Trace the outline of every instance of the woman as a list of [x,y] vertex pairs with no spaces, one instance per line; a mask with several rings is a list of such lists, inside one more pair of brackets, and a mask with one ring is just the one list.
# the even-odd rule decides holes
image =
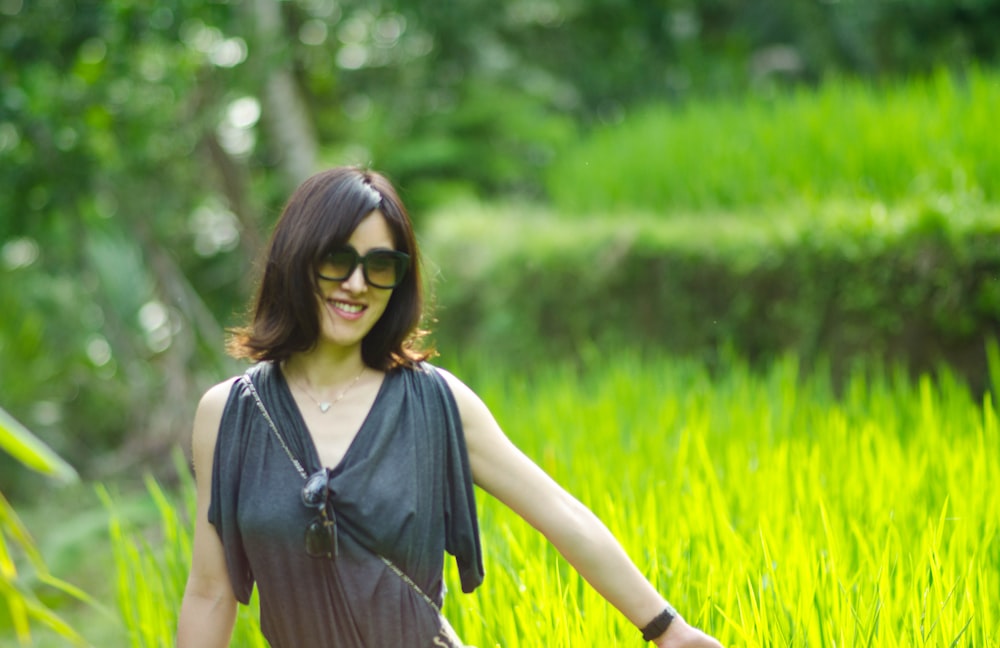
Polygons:
[[192,565],[180,612],[178,647],[229,646],[237,602],[247,603],[255,583],[259,591],[262,633],[274,647],[462,646],[439,611],[444,593],[442,574],[445,551],[456,558],[463,591],[470,592],[484,579],[472,483],[501,500],[546,536],[579,572],[651,640],[661,647],[719,647],[718,642],[688,625],[646,581],[602,523],[510,443],[482,401],[453,375],[429,365],[416,340],[423,306],[417,248],[410,220],[395,190],[382,175],[353,168],[336,168],[308,178],[292,195],[274,231],[250,325],[233,333],[229,353],[256,363],[245,375],[211,387],[199,404],[194,423],[193,449],[198,499]]

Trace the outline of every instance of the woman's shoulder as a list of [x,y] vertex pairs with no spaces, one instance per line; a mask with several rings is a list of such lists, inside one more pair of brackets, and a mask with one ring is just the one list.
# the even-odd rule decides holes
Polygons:
[[420,364],[421,370],[430,375],[436,375],[438,383],[447,390],[461,414],[465,417],[470,411],[477,411],[483,407],[481,399],[469,386],[449,370],[425,361]]
[[454,390],[453,385],[461,382],[449,371],[428,361],[422,361],[407,369],[401,369],[412,376],[417,380],[426,381],[441,387],[447,387],[450,391]]
[[204,393],[199,402],[196,413],[195,420],[196,433],[199,428],[216,428],[220,420],[233,388],[241,376],[233,376],[212,386]]
[[232,376],[214,385],[206,390],[201,398],[199,405],[199,410],[203,407],[210,408],[224,406],[230,394],[235,383],[240,380],[243,376]]
[[234,389],[238,389],[242,392],[250,392],[248,381],[252,385],[258,386],[272,377],[274,369],[273,363],[267,362],[262,362],[250,366],[244,373],[232,376],[210,387],[203,395],[199,407],[216,408],[221,412],[233,394]]
[[206,470],[210,465],[223,414],[232,389],[239,377],[232,377],[210,387],[203,395],[196,410],[192,434],[192,449],[195,459],[196,470]]

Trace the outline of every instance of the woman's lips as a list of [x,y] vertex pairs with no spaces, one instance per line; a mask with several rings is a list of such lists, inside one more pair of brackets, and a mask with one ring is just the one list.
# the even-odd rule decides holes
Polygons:
[[363,314],[366,308],[363,304],[349,302],[338,300],[330,300],[329,303],[336,314],[345,319],[352,320],[359,319]]

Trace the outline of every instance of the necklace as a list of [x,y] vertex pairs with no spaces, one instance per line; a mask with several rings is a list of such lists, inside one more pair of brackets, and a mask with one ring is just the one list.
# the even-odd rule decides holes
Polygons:
[[314,397],[310,391],[306,388],[304,384],[295,381],[299,388],[312,400],[316,403],[322,413],[326,413],[335,404],[340,401],[353,386],[358,382],[366,369],[365,366],[360,373],[332,400],[322,401]]

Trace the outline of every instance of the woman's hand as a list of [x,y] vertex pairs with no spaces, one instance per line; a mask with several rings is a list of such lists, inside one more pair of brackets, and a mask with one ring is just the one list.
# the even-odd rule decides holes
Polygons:
[[688,624],[681,618],[677,616],[671,623],[667,631],[653,641],[658,648],[722,648],[720,642]]

